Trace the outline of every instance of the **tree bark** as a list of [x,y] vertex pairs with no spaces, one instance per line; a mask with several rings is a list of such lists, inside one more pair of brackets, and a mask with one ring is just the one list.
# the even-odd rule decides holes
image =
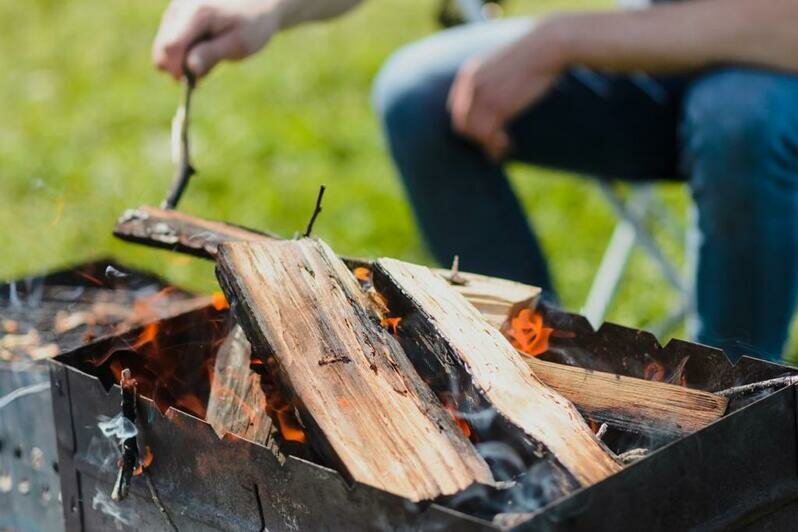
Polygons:
[[313,447],[351,479],[417,501],[454,494],[476,482],[491,483],[493,478],[487,465],[416,372],[397,341],[380,324],[371,304],[349,270],[327,245],[316,240],[227,243],[219,246],[217,275],[239,321],[254,348],[273,358],[281,373],[280,380],[290,391]]

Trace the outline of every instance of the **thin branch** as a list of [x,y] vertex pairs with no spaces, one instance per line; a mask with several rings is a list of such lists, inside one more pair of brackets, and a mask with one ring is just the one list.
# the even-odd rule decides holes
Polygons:
[[728,397],[732,397],[760,391],[772,388],[780,387],[798,384],[798,375],[793,375],[791,376],[781,377],[739,386],[732,387],[716,392],[717,395]]
[[452,265],[450,270],[450,274],[447,280],[454,285],[463,286],[468,284],[468,281],[460,274],[459,269],[459,255],[454,255]]
[[182,99],[172,123],[172,152],[177,164],[172,184],[169,193],[161,206],[165,209],[174,209],[182,196],[190,179],[196,172],[190,160],[189,129],[189,118],[191,98],[196,81],[192,73],[186,69],[184,73],[184,89]]
[[609,427],[609,425],[605,422],[600,425],[600,426],[597,431],[596,434],[597,439],[602,440],[606,434]]
[[314,210],[303,237],[308,238],[312,231],[315,222],[318,215],[321,213],[322,209],[321,205],[323,196],[326,188],[325,185],[321,185],[319,191],[316,202]]

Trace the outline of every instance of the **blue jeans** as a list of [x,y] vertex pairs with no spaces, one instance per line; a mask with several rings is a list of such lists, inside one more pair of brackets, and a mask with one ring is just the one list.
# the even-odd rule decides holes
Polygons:
[[[775,360],[781,358],[796,300],[798,265],[798,76],[748,68],[723,68],[691,75],[655,78],[644,75],[605,75],[579,67],[565,74],[553,91],[510,124],[514,160],[616,179],[634,180],[649,179],[684,180],[690,185],[697,210],[696,340],[723,348],[734,359],[745,353]],[[385,64],[375,84],[374,99],[393,156],[429,248],[438,262],[448,264],[457,253],[465,269],[539,285],[553,294],[551,278],[539,244],[501,166],[451,131],[445,98],[462,61],[518,38],[529,26],[529,20],[513,19],[461,27],[443,32],[401,49]]]

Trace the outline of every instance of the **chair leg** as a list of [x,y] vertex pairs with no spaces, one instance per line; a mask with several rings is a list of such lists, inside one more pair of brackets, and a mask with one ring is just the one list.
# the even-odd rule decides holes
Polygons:
[[[687,293],[687,289],[684,285],[682,275],[668,258],[664,254],[651,233],[645,226],[643,219],[644,209],[639,209],[634,205],[641,201],[634,193],[630,200],[626,202],[616,193],[608,183],[600,182],[601,189],[619,219],[630,223],[635,231],[637,240],[643,250],[657,265],[668,282],[681,294]],[[641,188],[648,194],[653,193],[653,185],[647,184],[635,188]],[[651,201],[647,199],[646,204]]]
[[581,312],[588,320],[594,328],[599,327],[604,320],[607,310],[614,297],[632,251],[636,240],[634,228],[628,222],[619,221],[615,227],[609,243],[605,251],[584,305]]
[[[627,263],[638,237],[638,233],[631,220],[618,214],[618,220],[607,248],[600,264],[581,312],[594,327],[598,327],[604,320],[607,310],[614,297],[626,267]],[[643,186],[635,189],[629,202],[633,211],[642,216],[652,198],[652,188]],[[623,202],[609,185],[600,181],[600,186],[605,195],[612,195],[613,199],[622,204]]]

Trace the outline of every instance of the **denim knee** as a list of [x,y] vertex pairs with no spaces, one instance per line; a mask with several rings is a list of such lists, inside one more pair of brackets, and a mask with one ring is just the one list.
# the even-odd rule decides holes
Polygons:
[[441,72],[430,65],[422,42],[409,45],[396,52],[381,69],[373,85],[372,96],[373,105],[382,125],[391,149],[396,157],[404,157],[432,152],[439,148],[441,143],[448,140],[450,134],[449,117],[446,107],[446,100],[453,77],[453,73]]
[[729,69],[709,74],[694,82],[685,95],[682,137],[685,170],[690,176],[694,196],[700,209],[704,203],[712,207],[703,219],[717,229],[731,235],[736,230],[745,230],[746,213],[751,213],[761,196],[784,191],[794,191],[798,185],[798,101],[795,92],[798,88],[796,77],[766,71]]

